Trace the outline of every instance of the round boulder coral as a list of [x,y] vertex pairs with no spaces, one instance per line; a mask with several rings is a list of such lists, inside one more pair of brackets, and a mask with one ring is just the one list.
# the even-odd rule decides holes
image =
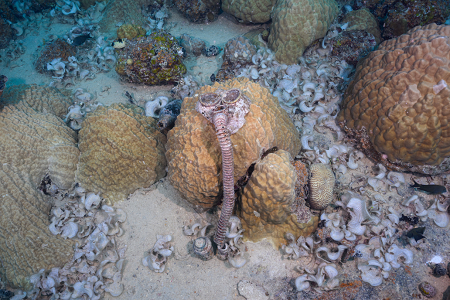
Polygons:
[[213,86],[205,86],[196,92],[194,97],[186,97],[183,102],[180,114],[173,129],[169,131],[166,156],[168,161],[168,171],[169,179],[174,187],[182,194],[185,199],[199,209],[209,209],[219,202],[222,188],[222,170],[221,151],[213,125],[199,113],[195,109],[200,94],[213,93],[217,90],[239,89],[251,102],[250,111],[245,117],[245,123],[239,131],[231,135],[234,155],[234,178],[235,182],[247,173],[248,168],[260,159],[263,153],[274,147],[287,151],[293,156],[297,155],[301,147],[298,132],[276,98],[272,96],[269,90],[244,78],[238,78],[220,84],[216,82]]
[[164,154],[165,136],[157,130],[156,119],[144,116],[144,110],[134,105],[114,104],[108,107],[99,107],[83,121],[83,126],[79,133],[79,147],[81,154],[76,178],[83,188],[96,193],[101,192],[103,197],[110,203],[123,200],[137,189],[148,187],[156,181],[165,176],[166,160]]
[[299,222],[295,210],[297,173],[294,167],[291,163],[291,158],[289,153],[283,150],[279,150],[274,153],[270,153],[254,166],[254,170],[249,181],[245,187],[244,187],[238,211],[244,230],[244,235],[246,239],[257,241],[267,237],[278,248],[285,240],[286,233],[291,233],[295,236],[308,236],[317,228],[318,222],[318,216],[313,216],[303,224]]
[[62,120],[50,113],[42,113],[28,106],[23,101],[14,105],[5,106],[0,113],[0,193],[1,197],[0,206],[0,274],[2,281],[14,287],[27,290],[33,288],[28,278],[42,269],[50,269],[57,266],[61,266],[73,256],[73,242],[53,235],[48,228],[50,223],[48,218],[51,206],[48,197],[38,191],[42,181],[47,176],[55,186],[61,189],[69,189],[74,183],[76,167],[78,162],[79,152],[76,146],[76,133],[64,124]]
[[316,40],[320,38],[324,37],[331,23],[338,13],[338,7],[335,0],[279,0],[274,7],[272,13],[272,20],[268,42],[270,47],[275,53],[276,58],[279,62],[287,64],[294,64],[298,62],[298,58],[302,55],[306,47]]
[[222,9],[226,12],[245,22],[250,23],[264,23],[270,21],[272,9],[275,4],[276,0],[222,0]]
[[146,32],[145,29],[140,26],[132,24],[124,24],[117,29],[117,35],[118,39],[122,39],[125,38],[129,40],[141,36],[145,36]]
[[337,121],[346,132],[362,149],[368,156],[394,170],[418,172],[425,174],[437,174],[450,170],[450,125],[448,117],[450,113],[450,50],[450,26],[441,26],[433,24],[422,27],[417,27],[400,37],[383,42],[380,47],[359,64],[354,78],[347,89]]

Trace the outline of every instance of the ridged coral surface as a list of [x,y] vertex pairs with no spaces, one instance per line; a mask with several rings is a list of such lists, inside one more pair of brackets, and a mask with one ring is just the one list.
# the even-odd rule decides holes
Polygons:
[[5,88],[0,99],[0,110],[3,106],[21,102],[34,109],[40,112],[46,113],[50,113],[59,117],[64,118],[68,111],[68,107],[71,105],[71,101],[68,95],[69,91],[64,89],[60,90],[56,88],[52,87],[41,86],[33,84],[30,85],[26,84],[21,84],[19,85],[15,85]]
[[293,211],[293,207],[296,195],[295,188],[297,177],[295,167],[290,163],[291,158],[289,153],[279,149],[277,152],[268,154],[264,159],[257,163],[248,183],[244,188],[241,201],[238,212],[240,218],[244,229],[244,237],[250,240],[257,241],[267,237],[278,248],[285,240],[285,234],[289,232],[296,236],[309,236],[317,227],[318,221],[318,217],[313,217],[306,223],[299,223],[296,216]]
[[258,161],[264,152],[274,147],[288,151],[293,156],[297,155],[301,147],[298,132],[286,113],[279,104],[277,99],[271,95],[269,90],[243,77],[218,84],[217,82],[212,86],[205,86],[198,90],[194,97],[186,97],[182,104],[181,112],[177,119],[175,127],[168,133],[168,139],[166,156],[168,161],[169,179],[175,188],[191,203],[199,208],[212,208],[220,199],[222,182],[221,161],[221,152],[213,125],[194,109],[200,94],[212,93],[220,88],[226,90],[235,88],[240,90],[251,100],[250,111],[245,117],[245,123],[239,131],[231,135],[234,154],[234,176],[235,182],[241,177],[245,175],[250,165]]
[[22,103],[4,107],[0,114],[0,193],[1,197],[0,206],[0,274],[4,282],[18,288],[27,289],[31,287],[26,278],[43,268],[47,269],[67,262],[73,254],[71,242],[52,235],[48,228],[50,205],[47,198],[38,191],[39,186],[44,177],[48,174],[52,182],[60,188],[67,189],[73,185],[79,152],[76,146],[76,133],[64,124],[61,119],[49,113],[40,113]]
[[79,133],[79,147],[81,154],[77,174],[77,180],[86,190],[101,194],[110,204],[122,200],[139,188],[145,188],[165,176],[166,160],[164,154],[164,146],[167,138],[157,130],[155,118],[145,116],[142,108],[127,104],[114,104],[108,107],[99,107],[93,113],[89,114],[83,122],[83,126]]
[[315,40],[324,37],[331,23],[338,13],[338,7],[335,0],[279,0],[274,7],[272,14],[272,22],[270,28],[270,33],[268,42],[270,47],[275,53],[277,61],[288,64],[298,63],[298,59],[303,53],[306,47],[310,45]]
[[4,107],[0,115],[0,144],[1,162],[11,164],[23,174],[27,174],[33,185],[38,188],[43,178],[48,174],[53,183],[57,185],[59,188],[66,189],[70,188],[74,182],[79,153],[76,143],[76,132],[71,129],[59,118],[51,114],[38,112],[22,103],[12,106],[8,106]]
[[228,13],[245,22],[256,23],[264,23],[269,21],[271,17],[271,13],[272,9],[275,4],[276,0],[222,0],[222,10]]
[[48,197],[43,196],[31,182],[27,175],[20,172],[10,164],[3,164],[0,168],[0,194],[3,198],[0,202],[0,275],[3,282],[13,287],[28,290],[32,287],[27,277],[39,272],[40,269],[50,269],[57,266],[61,267],[70,260],[74,252],[72,248],[74,242],[53,235],[49,229],[49,214],[51,206],[48,201]]
[[427,174],[437,174],[450,169],[449,161],[450,151],[450,126],[448,117],[450,113],[450,88],[446,85],[450,84],[450,26],[432,25],[417,27],[400,37],[383,42],[378,49],[370,54],[358,67],[354,78],[344,96],[342,109],[337,118],[338,123],[343,127],[350,137],[358,143],[367,155],[393,169],[398,170],[419,172]]
[[310,195],[309,203],[311,208],[321,210],[325,209],[333,200],[333,194],[335,183],[335,178],[334,174],[329,165],[319,163],[310,165],[310,179],[309,177]]

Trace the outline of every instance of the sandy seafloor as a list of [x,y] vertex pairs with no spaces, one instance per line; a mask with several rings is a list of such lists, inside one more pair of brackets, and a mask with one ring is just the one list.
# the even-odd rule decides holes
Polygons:
[[[127,246],[126,259],[123,275],[124,292],[117,298],[106,294],[105,299],[268,299],[425,299],[417,288],[418,283],[425,280],[434,285],[439,291],[435,299],[442,299],[450,283],[449,276],[438,278],[431,276],[431,269],[425,264],[435,255],[441,255],[445,264],[449,261],[450,237],[447,228],[439,228],[429,221],[425,222],[427,239],[414,252],[414,263],[406,268],[402,267],[391,272],[389,277],[380,287],[372,287],[366,283],[362,283],[354,262],[349,262],[338,267],[342,284],[338,290],[321,294],[310,291],[297,293],[293,281],[299,274],[294,268],[303,262],[283,259],[281,251],[274,249],[267,240],[255,243],[246,242],[248,263],[240,269],[235,269],[226,262],[214,259],[205,262],[193,256],[191,249],[193,238],[183,235],[182,227],[200,221],[206,222],[217,217],[207,213],[197,214],[170,184],[165,177],[148,189],[141,189],[115,205],[126,212],[127,220],[123,225],[124,235],[116,239],[120,246]],[[98,96],[96,100],[106,105],[119,102],[126,102],[125,91],[129,91],[141,103],[155,98],[159,95],[168,95],[172,86],[156,86],[152,87],[122,82],[113,69],[107,73],[99,73],[95,79],[81,82],[71,89],[82,88]],[[0,72],[9,78],[7,86],[22,83],[48,85],[52,79],[48,76],[38,73],[33,66],[38,50],[42,45],[42,39],[51,34],[61,35],[70,29],[71,25],[54,24],[49,28],[41,28],[33,35],[27,30],[23,38],[27,52],[7,68],[2,63]],[[167,22],[176,24],[170,31],[176,37],[184,33],[203,39],[210,45],[214,44],[223,47],[229,39],[245,33],[259,26],[247,26],[236,23],[222,14],[217,21],[210,24],[192,24],[173,10]],[[172,235],[176,254],[171,256],[163,273],[155,273],[140,263],[145,254],[155,243],[157,234]],[[203,84],[210,84],[209,76],[218,70],[222,62],[221,55],[215,57],[206,57],[190,58],[185,62],[188,69],[187,75],[192,75]],[[367,170],[374,164],[365,160]],[[442,183],[438,177],[434,177],[434,183]],[[110,32],[107,37],[115,37],[115,32]],[[432,197],[426,196],[427,201],[432,201]],[[238,285],[242,288],[238,292]]]

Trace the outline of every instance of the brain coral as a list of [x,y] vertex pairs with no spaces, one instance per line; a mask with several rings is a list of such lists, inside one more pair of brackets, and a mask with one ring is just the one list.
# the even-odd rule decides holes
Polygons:
[[0,153],[2,154],[0,160],[3,163],[13,164],[22,174],[28,174],[31,183],[37,188],[45,176],[49,175],[50,179],[61,189],[67,189],[71,187],[74,182],[76,168],[78,163],[79,151],[76,145],[76,132],[69,128],[60,118],[48,113],[41,113],[21,103],[4,107],[0,115]]
[[309,201],[311,208],[319,210],[323,210],[332,202],[333,198],[333,192],[335,184],[335,177],[333,172],[330,166],[321,163],[317,163],[310,166],[310,178],[309,182],[310,188],[310,197]]
[[183,102],[180,114],[173,129],[169,131],[166,156],[168,161],[168,175],[172,184],[190,203],[199,208],[207,209],[213,207],[220,199],[222,178],[220,148],[213,125],[194,109],[200,94],[212,93],[218,89],[228,90],[234,88],[239,89],[251,100],[250,111],[245,117],[246,122],[240,130],[231,136],[234,151],[235,173],[235,182],[241,177],[245,175],[249,166],[258,161],[264,152],[274,147],[288,151],[293,156],[297,155],[301,147],[297,131],[287,114],[280,106],[277,99],[271,95],[269,90],[244,78],[240,78],[209,86],[205,86],[198,90],[194,97],[186,97]]
[[8,87],[4,89],[0,103],[0,109],[5,105],[13,104],[21,102],[34,109],[40,112],[46,113],[50,113],[59,117],[62,118],[67,114],[68,108],[71,104],[70,98],[68,97],[69,91],[52,87],[40,86],[33,84],[30,85],[26,84],[21,84]]
[[79,133],[79,147],[81,154],[76,178],[85,189],[96,193],[101,192],[103,197],[110,203],[125,199],[129,194],[142,187],[148,187],[156,181],[165,176],[166,160],[164,155],[166,139],[164,135],[157,130],[157,121],[150,117],[146,117],[142,108],[127,104],[114,104],[108,107],[99,107],[93,113],[89,114],[83,122],[83,126]]
[[73,185],[79,152],[76,146],[76,133],[65,125],[61,119],[51,114],[38,112],[22,103],[5,106],[0,113],[0,163],[0,193],[2,197],[0,203],[0,273],[2,280],[14,287],[25,289],[32,288],[26,278],[43,268],[48,269],[54,266],[63,264],[68,261],[73,253],[71,242],[52,235],[48,229],[50,205],[47,198],[38,191],[38,187],[46,175],[60,188],[67,189]]
[[48,228],[49,224],[49,215],[51,206],[48,201],[47,197],[38,191],[35,185],[31,183],[27,175],[22,173],[11,165],[3,163],[0,169],[0,193],[2,197],[0,204],[0,259],[2,263],[0,267],[0,275],[3,282],[15,288],[20,288],[26,290],[33,288],[27,277],[39,272],[40,269],[50,269],[64,264],[70,260],[74,252],[72,248],[73,244],[71,240],[65,240],[58,236],[54,236]]
[[248,184],[244,187],[238,213],[243,225],[245,238],[253,241],[257,241],[268,237],[274,245],[278,247],[285,242],[285,234],[289,232],[297,236],[308,236],[317,228],[318,222],[318,217],[314,216],[305,223],[299,223],[297,217],[293,211],[296,195],[295,190],[297,178],[295,168],[290,162],[291,158],[289,153],[283,150],[279,150],[274,153],[269,154],[256,164]]
[[450,126],[448,117],[450,113],[450,90],[447,85],[450,81],[450,26],[440,26],[432,24],[422,27],[417,27],[400,37],[383,42],[378,49],[370,54],[358,67],[354,78],[345,93],[342,108],[336,120],[351,138],[358,142],[367,155],[375,160],[381,162],[391,169],[418,172],[426,174],[437,174],[450,169]]
[[275,4],[276,0],[222,0],[222,10],[228,13],[245,22],[254,23],[264,23],[269,21],[271,17],[271,13],[272,9]]
[[322,38],[326,33],[331,23],[338,13],[338,6],[335,0],[278,0],[272,12],[272,20],[268,42],[270,47],[275,53],[276,58],[279,62],[289,64],[297,63],[299,58],[307,46],[317,39]]

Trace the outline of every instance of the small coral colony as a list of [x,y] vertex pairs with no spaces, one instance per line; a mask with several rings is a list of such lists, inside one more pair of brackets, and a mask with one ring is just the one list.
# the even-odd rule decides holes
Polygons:
[[[115,242],[124,233],[125,211],[113,205],[140,188],[147,188],[164,177],[199,214],[213,214],[211,224],[203,221],[184,226],[183,231],[157,236],[155,244],[142,259],[142,264],[157,273],[168,272],[167,265],[174,253],[173,236],[182,234],[193,237],[188,246],[194,259],[219,259],[238,269],[252,261],[244,241],[268,240],[287,259],[299,262],[292,290],[307,297],[336,291],[350,285],[343,272],[358,274],[360,286],[379,287],[398,269],[405,271],[422,265],[437,277],[447,275],[446,259],[431,251],[426,232],[449,227],[447,188],[450,168],[450,25],[450,7],[443,1],[308,0],[130,1],[57,0],[53,1],[0,1],[0,49],[2,69],[0,79],[0,189],[2,197],[0,208],[0,299],[100,299],[107,293],[119,297],[127,286],[121,281],[127,247]],[[172,86],[171,92],[145,102],[124,90],[124,102],[107,106],[100,101],[112,86],[103,86],[100,96],[80,87],[114,72],[130,86]],[[249,28],[246,34],[229,39],[222,45],[210,44],[200,36],[170,34],[177,21],[173,13],[191,23],[213,23],[224,16]],[[27,51],[26,38],[61,24],[70,24],[63,34],[46,34],[32,66],[51,82],[46,87],[34,84],[12,84],[8,77]],[[206,56],[223,63],[206,80],[185,66]],[[415,276],[415,292],[431,298],[445,290]]]

